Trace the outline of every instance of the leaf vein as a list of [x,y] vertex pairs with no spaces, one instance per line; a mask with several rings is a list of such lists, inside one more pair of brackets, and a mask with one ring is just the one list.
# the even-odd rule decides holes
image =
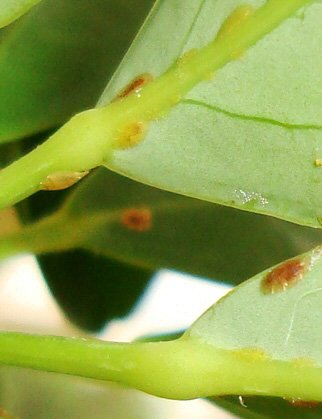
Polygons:
[[303,124],[289,123],[274,119],[252,115],[245,115],[233,112],[226,110],[214,105],[211,105],[201,101],[193,99],[183,99],[180,103],[184,105],[200,106],[213,111],[223,114],[232,118],[241,119],[241,120],[250,121],[278,126],[290,130],[322,130],[322,125],[308,124]]

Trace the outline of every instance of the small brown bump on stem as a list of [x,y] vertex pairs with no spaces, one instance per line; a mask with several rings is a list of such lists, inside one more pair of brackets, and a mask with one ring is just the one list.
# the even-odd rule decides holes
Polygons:
[[144,122],[131,122],[126,125],[118,134],[116,144],[116,148],[125,149],[133,147],[140,143],[144,136],[147,130],[147,124]]
[[253,15],[256,9],[251,5],[245,5],[247,4],[239,6],[227,17],[227,18],[222,25],[218,32],[217,37],[220,40],[224,38],[237,28],[239,26],[252,15]]
[[322,159],[316,159],[314,163],[315,167],[322,167]]
[[153,80],[153,76],[149,73],[145,73],[143,74],[142,74],[137,77],[123,89],[119,92],[119,94],[115,97],[114,101],[117,100],[122,99],[126,97],[135,92],[137,93],[146,85]]
[[76,183],[84,177],[89,174],[89,171],[83,171],[81,172],[56,172],[47,176],[45,180],[41,182],[41,190],[60,190],[68,188]]
[[290,287],[296,284],[302,277],[306,269],[307,265],[303,260],[299,259],[292,259],[281,264],[268,273],[262,281],[261,285],[261,289],[264,294],[273,294],[279,292],[286,291]]
[[320,404],[319,402],[313,401],[308,401],[300,399],[290,399],[292,400],[287,400],[289,404],[290,404],[295,407],[302,408],[314,408],[319,406]]
[[134,231],[143,232],[148,230],[151,228],[152,220],[152,216],[151,212],[149,208],[130,208],[124,210],[121,215],[121,224],[127,228]]

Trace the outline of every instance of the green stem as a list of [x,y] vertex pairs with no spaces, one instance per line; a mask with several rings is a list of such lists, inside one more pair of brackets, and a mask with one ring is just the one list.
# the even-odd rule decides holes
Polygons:
[[[82,213],[71,213],[68,209],[68,205],[64,205],[60,210],[51,215],[31,224],[25,226],[16,231],[2,235],[0,235],[0,260],[22,253],[32,253],[37,255],[50,252],[60,251],[64,251],[75,248],[87,248],[86,244],[98,231],[107,229],[107,226],[118,225],[122,225],[122,213],[127,208],[112,208]],[[185,201],[181,203],[174,203],[170,200],[148,205],[154,215],[175,212],[181,209],[191,209],[195,205],[194,201]],[[117,259],[117,255],[114,254],[113,249],[109,248],[108,236],[106,236],[106,247],[104,253],[109,256]],[[156,268],[152,265],[151,269]]]
[[268,0],[266,4],[245,20],[242,24],[234,26],[230,32],[217,38],[208,45],[179,61],[163,75],[143,88],[139,95],[133,94],[122,100],[112,103],[105,107],[83,112],[73,118],[42,145],[4,170],[0,174],[0,208],[11,205],[39,190],[43,181],[50,175],[59,172],[77,172],[89,170],[106,162],[117,145],[118,138],[129,124],[152,121],[163,115],[179,102],[190,89],[241,54],[300,8],[313,0]]
[[181,399],[233,394],[278,396],[288,398],[300,398],[304,400],[322,400],[322,368],[299,362],[286,362],[253,356],[234,351],[222,350],[198,341],[184,337],[174,341],[145,343],[113,343],[90,339],[79,339],[48,336],[41,336],[10,332],[1,332],[0,337],[0,363],[53,372],[75,375],[102,380],[118,382],[161,397]]
[[32,253],[36,255],[49,252],[62,251],[82,246],[83,242],[95,231],[101,226],[107,223],[118,221],[120,214],[116,211],[104,211],[93,214],[88,214],[85,216],[71,217],[61,211],[57,211],[54,215],[46,217],[38,222],[28,225],[15,232],[0,237],[0,260],[22,253]]

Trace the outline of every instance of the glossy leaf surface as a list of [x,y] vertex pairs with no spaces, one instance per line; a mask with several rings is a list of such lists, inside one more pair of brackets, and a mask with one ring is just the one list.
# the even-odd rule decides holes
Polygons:
[[94,1],[88,0],[44,0],[14,25],[2,31],[0,46],[0,75],[1,85],[0,108],[0,142],[10,141],[54,126],[63,122],[73,114],[93,105],[99,93],[121,59],[145,17],[154,0],[125,1],[101,0]]
[[[322,3],[314,0],[246,51],[237,51],[230,63],[186,94],[168,115],[151,124],[145,140],[133,149],[117,151],[108,166],[115,170],[144,182],[166,189],[254,212],[270,214],[299,223],[320,227],[322,178],[320,160],[322,155],[321,138],[322,107],[321,84],[322,59],[319,52],[322,39]],[[228,15],[246,2],[239,0],[217,1],[176,0],[171,2],[159,2],[153,13],[138,37],[100,100],[99,105],[107,104],[129,81],[143,73],[149,73],[157,78],[183,54],[205,45],[215,37]],[[260,6],[265,2],[257,0],[247,1],[250,6]],[[276,9],[284,4],[276,1]],[[182,59],[189,60],[189,53]]]

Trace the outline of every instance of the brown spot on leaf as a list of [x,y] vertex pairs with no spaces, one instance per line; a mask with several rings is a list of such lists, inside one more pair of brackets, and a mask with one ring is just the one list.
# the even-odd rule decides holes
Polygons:
[[121,218],[121,222],[126,228],[140,232],[148,231],[151,227],[152,219],[152,215],[150,209],[146,208],[131,208],[123,211]]
[[130,148],[136,146],[143,138],[147,130],[147,124],[143,122],[131,122],[126,125],[119,133],[117,138],[117,142],[116,144],[117,148],[124,149]]
[[58,172],[51,174],[46,177],[45,181],[41,182],[41,189],[46,190],[60,190],[65,189],[75,184],[89,173],[89,171],[83,171],[81,172]]
[[303,260],[297,259],[293,259],[283,263],[275,268],[270,272],[266,276],[263,280],[261,286],[262,291],[266,294],[273,294],[279,292],[286,291],[290,287],[294,285],[301,279],[306,268],[306,265]]
[[122,99],[126,97],[135,92],[137,93],[147,84],[153,80],[153,76],[152,75],[148,73],[144,73],[137,77],[123,89],[121,91],[116,97],[115,100]]
[[313,401],[307,401],[300,399],[292,399],[287,401],[292,405],[292,406],[300,408],[314,408],[319,406],[320,404],[319,402]]

